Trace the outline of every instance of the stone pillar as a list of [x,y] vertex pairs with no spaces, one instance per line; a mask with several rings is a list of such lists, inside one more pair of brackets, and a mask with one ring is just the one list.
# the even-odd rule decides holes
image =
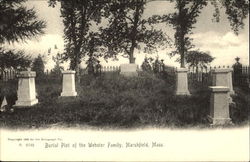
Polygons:
[[77,94],[76,90],[75,89],[75,71],[64,71],[62,72],[63,76],[63,80],[62,91],[61,96],[76,96]]
[[38,99],[36,97],[36,93],[35,82],[36,72],[32,71],[22,71],[18,76],[19,79],[18,83],[18,87],[17,96],[18,100],[17,100],[15,105],[13,106],[20,107],[25,107],[32,106],[38,103]]
[[137,65],[135,64],[121,64],[120,67],[120,74],[124,76],[130,76],[128,77],[138,76],[137,67]]
[[187,75],[188,69],[184,68],[181,68],[177,69],[177,78],[176,91],[176,95],[190,95],[190,93],[188,89],[188,79]]
[[230,118],[229,111],[229,102],[228,97],[229,89],[228,87],[220,86],[211,86],[210,88],[211,92],[210,101],[210,117],[212,121],[212,124],[215,125],[231,124],[232,123]]
[[232,82],[232,73],[233,69],[232,68],[228,68],[226,69],[215,69],[211,72],[213,72],[213,78],[212,85],[215,86],[222,86],[229,87],[229,90],[230,94],[234,94],[234,92]]

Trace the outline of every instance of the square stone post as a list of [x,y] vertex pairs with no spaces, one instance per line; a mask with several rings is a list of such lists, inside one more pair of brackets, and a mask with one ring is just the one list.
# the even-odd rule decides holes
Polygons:
[[188,78],[187,74],[188,70],[187,68],[181,68],[177,69],[177,78],[176,91],[176,95],[190,95],[190,93],[188,89]]
[[213,72],[213,76],[212,85],[215,86],[222,86],[229,87],[229,90],[230,94],[234,94],[234,92],[232,82],[232,73],[233,69],[231,68],[225,68],[227,69],[223,68],[225,69],[215,69],[211,72]]
[[228,87],[220,86],[213,86],[209,87],[211,91],[210,102],[210,116],[213,125],[219,125],[230,124],[232,123],[230,118],[229,109],[229,102],[228,97],[229,89]]
[[22,71],[18,76],[19,80],[18,83],[18,87],[17,96],[18,100],[17,100],[15,105],[13,106],[20,107],[27,107],[32,106],[38,103],[38,99],[36,97],[36,93],[35,82],[36,72],[32,71]]
[[120,67],[120,74],[124,76],[133,77],[134,76],[138,76],[137,67],[137,66],[138,65],[134,64],[130,63],[132,64],[121,64]]
[[76,96],[77,94],[76,90],[75,89],[75,71],[64,71],[62,72],[63,76],[63,80],[62,91],[61,96]]

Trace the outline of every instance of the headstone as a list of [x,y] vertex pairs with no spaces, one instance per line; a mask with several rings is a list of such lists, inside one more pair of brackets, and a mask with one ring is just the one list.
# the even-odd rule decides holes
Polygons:
[[229,87],[230,93],[230,94],[234,94],[234,92],[232,82],[232,73],[233,69],[231,68],[225,68],[223,69],[215,69],[211,72],[213,72],[213,78],[212,85],[215,86],[222,86]]
[[75,89],[75,71],[73,71],[67,70],[69,71],[64,71],[62,72],[63,76],[63,80],[62,91],[61,96],[76,96],[77,94],[76,90]]
[[230,89],[228,87],[222,86],[211,86],[210,88],[211,92],[210,101],[210,116],[213,125],[219,125],[230,124],[232,123],[229,114],[229,105],[228,94]]
[[19,80],[18,83],[18,87],[17,96],[18,100],[17,100],[15,105],[13,106],[20,107],[27,107],[32,106],[38,103],[38,99],[36,97],[36,93],[35,82],[36,72],[32,71],[22,71],[18,76]]
[[135,64],[121,64],[120,67],[120,74],[124,76],[130,76],[128,77],[138,76],[137,69],[137,65]]
[[181,68],[177,69],[177,78],[176,91],[176,95],[190,95],[190,93],[188,89],[188,80],[187,75],[188,69],[184,68]]
[[5,95],[1,105],[0,110],[2,112],[6,111],[7,101]]

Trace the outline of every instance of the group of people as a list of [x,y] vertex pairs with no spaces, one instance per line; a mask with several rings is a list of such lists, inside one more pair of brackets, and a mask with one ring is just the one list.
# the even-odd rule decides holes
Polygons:
[[102,67],[99,60],[95,60],[90,58],[87,62],[87,71],[89,75],[91,75],[100,76],[101,74],[101,69]]
[[147,57],[146,59],[145,57],[144,61],[141,66],[142,70],[146,72],[152,72],[152,71],[156,74],[160,73],[165,71],[165,66],[163,58],[160,62],[158,58],[156,58],[156,60],[152,63],[152,67],[151,65]]

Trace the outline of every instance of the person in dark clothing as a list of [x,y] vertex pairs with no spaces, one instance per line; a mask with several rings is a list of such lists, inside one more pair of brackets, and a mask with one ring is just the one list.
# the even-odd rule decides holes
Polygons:
[[89,75],[94,75],[94,63],[92,58],[88,58],[90,59],[87,61],[87,70]]
[[101,69],[102,67],[99,60],[98,59],[97,64],[95,67],[95,72],[96,76],[100,76],[101,74]]
[[147,58],[145,58],[143,63],[142,63],[141,67],[143,71],[150,72],[152,69],[150,63],[149,63]]
[[234,71],[233,75],[234,73],[233,77],[234,83],[237,85],[241,84],[242,74],[242,65],[239,61],[240,59],[241,58],[237,57],[235,58],[236,62],[233,66],[233,71]]

